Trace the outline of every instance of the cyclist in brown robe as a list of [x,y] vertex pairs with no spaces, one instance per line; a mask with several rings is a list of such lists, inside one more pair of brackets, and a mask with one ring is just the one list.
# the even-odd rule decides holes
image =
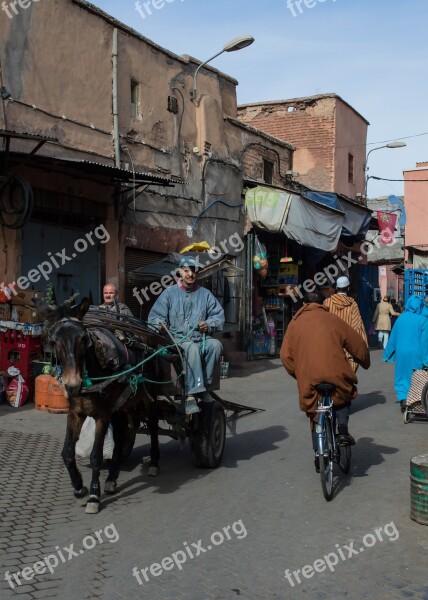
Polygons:
[[[322,305],[324,298],[319,292],[312,292],[303,297],[304,305],[295,315],[288,327],[281,348],[280,357],[287,372],[297,380],[300,408],[311,420],[311,431],[315,430],[313,424],[316,417],[316,410],[320,395],[315,388],[319,383],[330,383],[336,386],[336,391],[331,395],[338,423],[339,443],[353,445],[355,441],[348,431],[350,404],[357,394],[357,377],[345,354],[344,349],[366,370],[370,365],[370,357],[367,345],[361,336],[354,331],[350,326],[337,316],[329,313],[327,308]],[[314,450],[316,450],[315,440],[313,435]]]

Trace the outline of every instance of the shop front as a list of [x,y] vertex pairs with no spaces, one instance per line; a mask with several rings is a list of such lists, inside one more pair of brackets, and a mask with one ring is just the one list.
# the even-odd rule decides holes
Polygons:
[[336,253],[340,240],[343,248],[339,255],[346,255],[343,240],[349,245],[359,237],[364,237],[370,214],[365,208],[352,205],[349,211],[344,199],[341,203],[335,194],[324,194],[308,191],[299,193],[261,186],[246,191],[247,229],[246,248],[247,254],[245,296],[245,326],[246,352],[248,360],[278,356],[287,327],[302,303],[303,294],[317,286],[327,288],[333,284],[337,275],[349,274],[348,262],[340,259]]

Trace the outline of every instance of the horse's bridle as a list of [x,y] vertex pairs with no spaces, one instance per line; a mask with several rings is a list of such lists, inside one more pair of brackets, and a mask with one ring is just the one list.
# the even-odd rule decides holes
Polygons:
[[[49,335],[50,339],[55,342],[54,338],[55,334],[55,331],[59,325],[60,325],[67,322],[72,321],[79,323],[82,329],[83,333],[82,339],[83,338],[89,339],[89,335],[82,322],[82,321],[75,317],[64,317],[58,321],[54,324]],[[69,354],[65,355],[65,358],[69,358],[75,356],[70,352]]]

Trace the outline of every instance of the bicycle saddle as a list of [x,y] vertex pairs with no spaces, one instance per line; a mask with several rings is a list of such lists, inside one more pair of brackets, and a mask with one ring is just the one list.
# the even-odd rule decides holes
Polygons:
[[316,384],[315,388],[320,394],[329,396],[336,390],[336,386],[332,384],[328,383],[322,383],[317,385]]

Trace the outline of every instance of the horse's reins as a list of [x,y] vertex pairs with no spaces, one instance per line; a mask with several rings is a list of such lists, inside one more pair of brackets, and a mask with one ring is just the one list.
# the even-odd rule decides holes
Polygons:
[[[92,386],[92,381],[105,381],[116,380],[138,369],[150,360],[159,354],[164,356],[167,354],[167,350],[174,347],[178,350],[178,344],[188,338],[195,330],[199,326],[196,324],[189,332],[177,341],[173,337],[167,328],[164,326],[173,342],[173,344],[166,345],[154,352],[149,356],[141,361],[136,365],[122,371],[113,375],[90,378],[86,370],[86,365],[84,364],[82,379],[85,383],[81,389],[88,391],[89,388],[97,386]],[[141,374],[134,377],[134,381],[130,382],[130,385],[136,389],[140,383],[145,382],[161,385],[164,384],[174,383],[185,373],[184,367],[180,374],[170,381],[155,381],[144,378]],[[54,330],[62,323],[70,321],[78,322],[82,327],[86,335],[89,335],[81,321],[75,317],[64,317],[55,324],[51,332],[50,337],[54,334]],[[126,351],[128,356],[129,356],[127,349]],[[181,358],[182,358],[180,351],[179,353]],[[72,358],[74,355],[70,353]]]

